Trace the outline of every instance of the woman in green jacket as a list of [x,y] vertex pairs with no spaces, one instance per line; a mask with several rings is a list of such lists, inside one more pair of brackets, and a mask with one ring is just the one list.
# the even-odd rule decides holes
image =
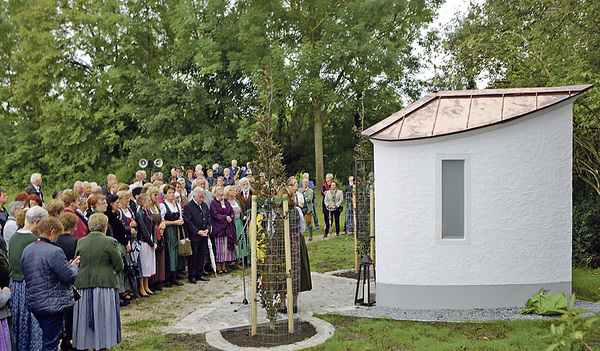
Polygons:
[[105,235],[108,225],[108,217],[101,213],[95,213],[89,217],[88,226],[91,233],[78,240],[75,256],[80,256],[80,262],[79,273],[75,285],[82,297],[75,303],[74,313],[73,346],[77,349],[103,349],[112,347],[121,342],[121,329],[117,275],[123,271],[124,265],[120,254],[117,240]]

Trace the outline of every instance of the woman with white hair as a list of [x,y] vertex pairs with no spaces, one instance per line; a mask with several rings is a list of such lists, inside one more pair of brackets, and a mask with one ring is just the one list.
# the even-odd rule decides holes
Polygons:
[[193,178],[195,179],[201,176],[205,176],[204,175],[203,169],[201,164],[197,164],[195,167],[195,172],[194,170]]
[[321,193],[323,198],[322,201],[322,210],[326,224],[325,228],[324,229],[326,233],[325,233],[324,237],[326,237],[328,233],[328,230],[331,224],[330,221],[329,211],[325,203],[325,199],[326,193],[330,190],[333,178],[333,174],[329,173],[327,173],[325,179],[326,179],[325,183],[321,186]]
[[79,273],[75,285],[82,297],[75,303],[74,312],[73,346],[77,349],[107,349],[121,342],[121,325],[117,275],[123,271],[124,265],[119,249],[119,244],[116,239],[106,235],[108,224],[108,217],[101,213],[94,213],[87,222],[91,233],[78,240],[75,256],[80,256]]
[[25,207],[26,203],[19,201],[14,201],[9,204],[8,213],[9,215],[6,223],[3,229],[3,233],[4,239],[8,248],[9,241],[12,236],[18,229],[16,221],[16,215],[22,211]]
[[9,261],[11,269],[11,277],[9,285],[11,292],[11,299],[9,302],[9,308],[14,317],[14,322],[13,326],[14,330],[16,343],[19,351],[40,350],[42,346],[42,331],[38,321],[27,308],[26,285],[21,265],[21,259],[22,253],[26,246],[38,240],[36,233],[39,222],[49,217],[48,212],[39,206],[35,206],[27,210],[25,217],[25,224],[23,228],[16,231],[9,241],[10,250],[9,253]]

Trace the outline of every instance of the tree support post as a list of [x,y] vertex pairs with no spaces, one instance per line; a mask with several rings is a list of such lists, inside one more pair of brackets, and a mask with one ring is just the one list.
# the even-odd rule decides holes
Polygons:
[[293,317],[293,299],[292,276],[292,269],[291,246],[290,233],[289,222],[290,216],[288,204],[287,200],[283,201],[284,225],[284,237],[285,253],[286,275],[286,290],[287,292],[286,296],[287,302],[286,301],[288,316],[288,330],[290,334],[294,332]]
[[251,271],[252,290],[251,291],[251,336],[255,336],[257,333],[257,260],[257,204],[258,196],[253,194],[252,199],[252,207],[250,229],[250,234],[251,256],[252,260]]
[[374,217],[374,189],[372,185],[369,191],[370,199],[370,238],[371,236],[370,243],[370,256],[374,263],[375,259],[374,253],[375,255],[374,246],[375,231],[374,224],[375,224]]
[[358,274],[359,270],[358,246],[358,231],[357,208],[357,204],[356,197],[357,199],[356,193],[357,189],[356,188],[356,184],[353,184],[352,201],[353,210],[354,230],[354,235],[355,261],[354,259],[355,265],[355,273]]

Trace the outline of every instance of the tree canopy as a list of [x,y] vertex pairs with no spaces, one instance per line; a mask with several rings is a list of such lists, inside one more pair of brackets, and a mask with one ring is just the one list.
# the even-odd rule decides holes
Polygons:
[[600,42],[600,2],[588,0],[510,0],[501,2],[489,0],[478,6],[472,6],[466,16],[457,18],[452,29],[442,33],[433,33],[428,38],[444,38],[443,42],[429,41],[430,47],[442,47],[449,57],[440,68],[438,76],[430,84],[442,89],[474,89],[478,81],[485,80],[491,88],[580,85],[594,83],[596,87],[588,91],[576,100],[573,113],[574,133],[574,144],[573,249],[575,265],[600,267],[600,240],[597,234],[600,212],[600,109],[600,57],[597,52]]
[[0,179],[7,188],[25,187],[31,172],[40,172],[51,185],[66,186],[75,179],[102,180],[111,171],[121,179],[131,178],[140,158],[163,158],[166,167],[223,164],[236,157],[241,163],[252,160],[257,152],[251,141],[257,128],[255,116],[260,105],[260,84],[263,70],[267,69],[273,80],[273,100],[271,115],[275,139],[282,145],[284,162],[291,174],[307,170],[321,180],[326,171],[343,178],[352,172],[353,148],[357,140],[352,127],[360,127],[359,108],[364,105],[365,124],[374,123],[401,108],[401,95],[417,98],[417,83],[414,74],[420,67],[411,47],[421,27],[433,19],[440,0],[301,1],[244,0],[240,1],[212,0],[137,1],[125,0],[1,0],[0,5],[0,116],[3,158],[0,162]]

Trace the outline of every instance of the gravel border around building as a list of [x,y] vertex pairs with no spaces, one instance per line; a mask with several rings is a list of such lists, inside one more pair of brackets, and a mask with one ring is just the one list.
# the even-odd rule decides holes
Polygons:
[[[397,308],[376,306],[369,307],[357,306],[354,310],[340,311],[336,311],[337,314],[359,317],[374,318],[387,318],[399,320],[434,322],[484,322],[496,320],[539,320],[543,319],[550,320],[557,318],[561,316],[544,316],[532,314],[524,315],[519,312],[526,306],[516,307],[481,309],[463,310],[438,309],[424,310],[413,310]],[[600,305],[591,302],[580,300],[576,300],[574,309],[585,309],[589,311],[583,316],[591,316],[595,313],[600,312]]]

